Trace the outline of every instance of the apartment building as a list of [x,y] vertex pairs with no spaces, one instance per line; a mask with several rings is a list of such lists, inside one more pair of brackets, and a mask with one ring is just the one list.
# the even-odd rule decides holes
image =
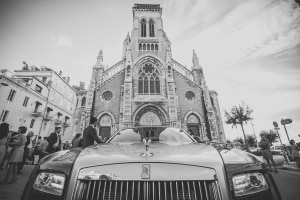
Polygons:
[[62,72],[58,73],[47,67],[43,67],[39,68],[35,66],[28,67],[26,63],[21,70],[15,70],[13,74],[7,70],[1,70],[0,77],[0,122],[6,122],[10,124],[10,130],[17,130],[20,125],[25,126],[36,134],[43,137],[48,135],[55,130],[56,127],[62,127],[62,140],[64,141],[72,139],[73,135],[73,114],[75,110],[76,98],[75,90],[69,85],[69,77],[62,77]]

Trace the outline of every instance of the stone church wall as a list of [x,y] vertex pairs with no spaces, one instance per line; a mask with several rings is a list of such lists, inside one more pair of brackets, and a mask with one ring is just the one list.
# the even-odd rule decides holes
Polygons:
[[[189,111],[193,111],[199,113],[203,119],[203,113],[204,113],[201,100],[201,93],[197,87],[193,87],[193,84],[185,78],[175,72],[174,75],[174,79],[176,86],[176,93],[178,96],[180,112],[180,118],[182,123],[184,123],[184,121],[183,121],[185,116]],[[195,97],[193,100],[189,101],[186,99],[185,95],[187,91],[191,91],[195,93]]]
[[[121,100],[121,92],[122,86],[124,82],[124,70],[117,75],[110,80],[109,80],[105,83],[104,83],[100,89],[96,91],[95,96],[95,100],[94,105],[95,105],[93,115],[97,117],[100,113],[104,112],[109,112],[114,115],[115,119],[116,119],[116,123],[119,123],[119,116]],[[112,99],[108,101],[103,99],[102,97],[102,93],[106,91],[111,91],[113,95]]]

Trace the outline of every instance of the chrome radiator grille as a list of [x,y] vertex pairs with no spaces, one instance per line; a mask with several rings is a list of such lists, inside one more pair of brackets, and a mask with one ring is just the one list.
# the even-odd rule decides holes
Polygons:
[[73,200],[141,200],[139,199],[148,200],[220,200],[222,199],[218,181],[214,180],[208,181],[122,181],[90,180],[78,180],[73,198]]

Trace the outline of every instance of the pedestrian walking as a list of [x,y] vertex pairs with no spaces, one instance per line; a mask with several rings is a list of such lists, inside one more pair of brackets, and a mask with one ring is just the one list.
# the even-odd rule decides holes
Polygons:
[[299,150],[300,150],[298,146],[296,145],[294,140],[292,140],[294,139],[290,140],[290,145],[292,153],[292,157],[295,159],[297,167],[300,168],[300,157]]
[[61,137],[60,133],[61,131],[61,127],[56,127],[54,132],[50,134],[50,135],[47,139],[48,143],[49,143],[46,149],[46,153],[47,152],[50,154],[61,150]]
[[289,158],[290,155],[288,154],[290,154],[285,144],[284,145],[283,143],[282,147],[281,151],[282,149],[282,154],[285,160],[286,164],[290,165],[289,164],[289,161],[290,163]]
[[4,179],[2,183],[15,183],[17,179],[18,164],[22,162],[23,161],[24,147],[26,142],[26,138],[24,134],[26,133],[27,129],[25,126],[20,126],[22,127],[19,127],[18,133],[14,139],[12,143],[8,144],[13,148],[12,151],[12,152],[9,158],[9,167],[6,174]]
[[77,133],[74,138],[73,137],[71,149],[80,147],[80,143],[82,138],[81,137],[81,133]]
[[24,148],[23,161],[18,164],[18,174],[22,174],[23,173],[22,170],[24,166],[27,161],[29,154],[29,153],[32,148],[32,144],[33,140],[32,141],[34,134],[32,131],[29,131],[27,134],[26,138],[26,142]]
[[102,143],[98,136],[97,135],[96,127],[97,119],[96,117],[91,117],[90,121],[90,125],[86,128],[85,129],[83,133],[83,139],[82,144],[83,148],[86,148],[88,146],[93,145],[95,141],[99,144],[100,143]]
[[261,135],[261,142],[260,140],[259,145],[261,148],[262,154],[264,159],[266,160],[269,167],[269,170],[272,171],[272,170],[270,162],[271,161],[274,167],[274,173],[278,173],[275,163],[273,159],[273,157],[272,153],[270,149],[270,145],[269,141],[265,136]]
[[5,123],[1,123],[0,126],[0,169],[4,169],[3,166],[4,161],[6,152],[7,152],[7,149],[9,140],[8,136],[9,128],[9,124]]

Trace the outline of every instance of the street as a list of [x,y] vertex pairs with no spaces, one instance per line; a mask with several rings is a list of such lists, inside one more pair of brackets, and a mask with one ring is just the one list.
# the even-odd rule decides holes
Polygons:
[[[284,200],[298,200],[300,196],[300,170],[299,170],[284,168],[285,169],[280,169],[278,174],[273,174],[275,180],[277,184],[283,199]],[[24,168],[24,173],[20,175],[18,175],[18,181],[14,184],[1,185],[0,188],[0,199],[3,200],[16,200],[20,199],[24,187],[30,174],[34,167],[34,165],[25,165]],[[0,172],[0,179],[2,180],[4,175],[4,171],[2,169]]]

